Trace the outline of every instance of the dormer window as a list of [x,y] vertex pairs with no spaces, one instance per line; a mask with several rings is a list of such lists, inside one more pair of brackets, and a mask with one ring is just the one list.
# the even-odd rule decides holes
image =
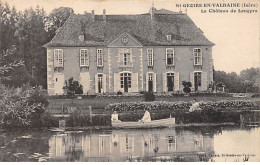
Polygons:
[[79,37],[79,41],[84,41],[85,39],[84,34],[80,34]]
[[167,35],[166,38],[167,36],[167,41],[171,41],[171,35]]

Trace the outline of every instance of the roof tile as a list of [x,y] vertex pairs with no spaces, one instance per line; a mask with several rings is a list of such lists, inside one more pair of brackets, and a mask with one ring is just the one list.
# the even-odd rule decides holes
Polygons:
[[[70,16],[66,22],[51,41],[43,46],[47,47],[65,47],[88,46],[95,46],[108,45],[112,41],[119,35],[125,31],[129,32],[132,35],[144,45],[208,45],[210,46],[215,45],[207,39],[203,34],[203,33],[193,22],[188,16],[187,14],[179,13],[174,12],[163,9],[155,11],[155,16],[153,22],[151,19],[150,14],[132,15],[106,15],[106,22],[103,21],[103,15],[95,15],[95,19],[94,23],[91,19],[91,14],[77,15],[74,14]],[[82,32],[82,27],[85,27],[85,41],[79,41],[78,37]],[[172,35],[172,41],[166,41],[166,35]],[[83,22],[84,26],[81,26]]]

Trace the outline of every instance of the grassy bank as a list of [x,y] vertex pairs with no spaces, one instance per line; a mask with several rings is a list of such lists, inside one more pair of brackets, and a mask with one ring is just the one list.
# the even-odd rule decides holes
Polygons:
[[[92,106],[93,110],[96,113],[102,113],[106,106],[113,103],[126,102],[133,102],[144,101],[144,98],[141,96],[134,96],[130,97],[116,97],[118,98],[110,97],[97,97],[99,98],[93,97],[85,98],[78,100],[80,99],[49,99],[49,105],[47,109],[50,113],[57,114],[61,113],[62,106],[63,107],[64,107],[69,104],[71,106],[80,107],[83,109],[88,109],[88,106]],[[211,101],[230,100],[251,100],[259,104],[260,104],[259,98],[238,98],[230,97],[216,96],[218,97],[210,96],[192,96],[188,97],[182,96],[177,96],[175,97],[155,97],[155,101],[159,101],[178,102],[182,101],[185,102],[189,102],[193,100],[194,98],[198,101]]]

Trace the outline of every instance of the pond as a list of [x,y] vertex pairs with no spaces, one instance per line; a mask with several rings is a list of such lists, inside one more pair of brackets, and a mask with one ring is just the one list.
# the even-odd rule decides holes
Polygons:
[[146,130],[142,129],[102,130],[70,131],[59,133],[46,130],[40,130],[26,131],[22,130],[0,131],[0,161],[89,161],[93,162],[100,161],[120,162],[131,161],[155,161],[196,162],[203,161],[207,162],[216,161],[230,161],[234,162],[253,161],[260,161],[260,127],[216,126],[207,127],[182,127],[159,129],[152,129]]

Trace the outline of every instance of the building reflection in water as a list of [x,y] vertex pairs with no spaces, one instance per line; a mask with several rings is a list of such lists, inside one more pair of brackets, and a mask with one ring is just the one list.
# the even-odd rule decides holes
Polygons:
[[210,161],[212,155],[214,151],[214,141],[213,137],[199,133],[196,133],[188,131],[180,131],[177,135],[175,129],[154,129],[152,130],[113,130],[109,133],[69,133],[53,135],[49,140],[49,150],[51,161]]

